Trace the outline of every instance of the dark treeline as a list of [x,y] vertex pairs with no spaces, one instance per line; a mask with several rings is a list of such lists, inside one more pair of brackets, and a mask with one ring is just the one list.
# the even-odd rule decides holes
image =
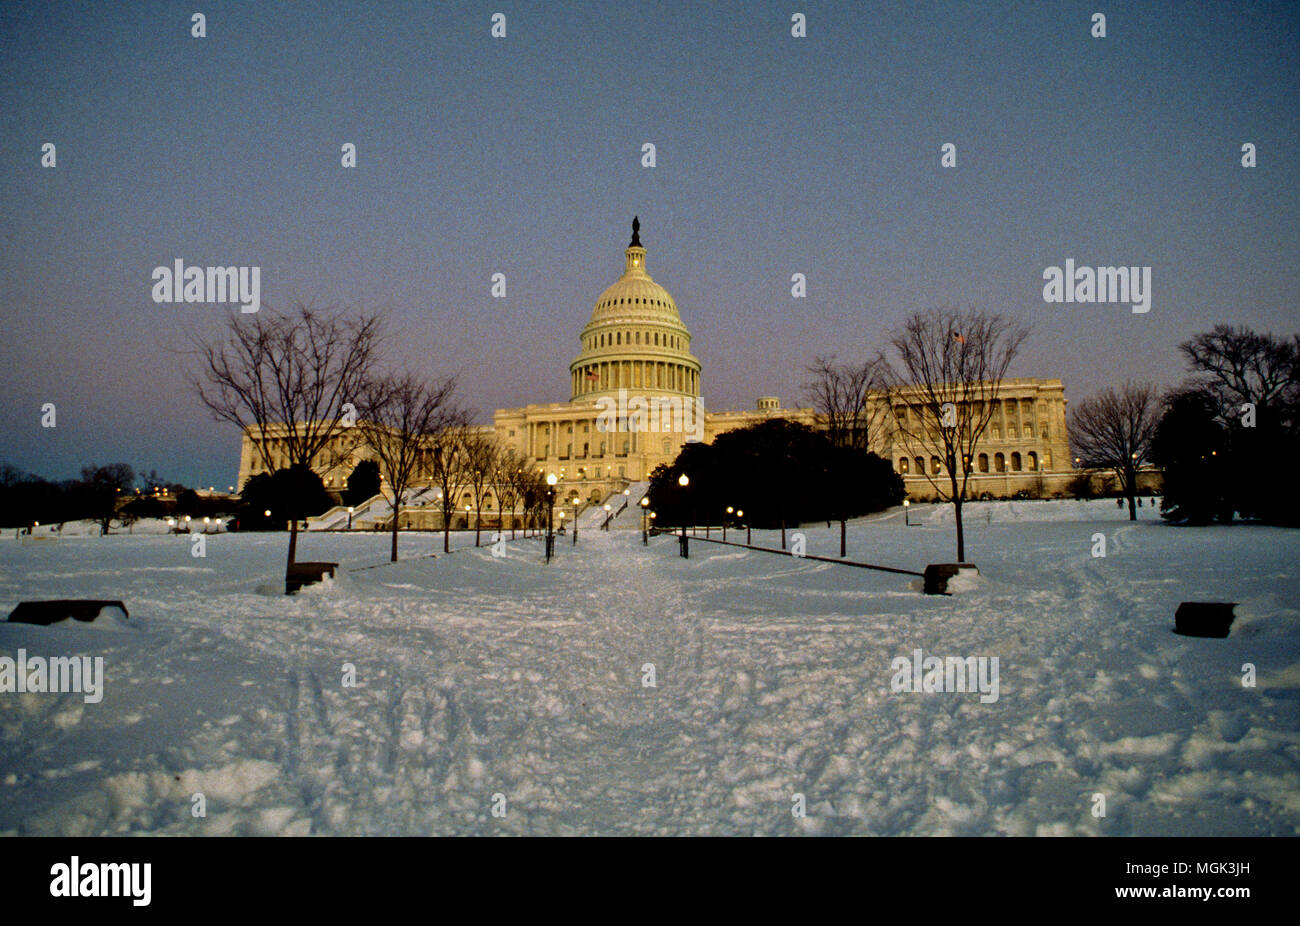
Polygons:
[[[0,527],[30,527],[35,524],[58,524],[85,519],[98,521],[102,532],[107,533],[115,523],[125,526],[139,519],[189,515],[196,518],[227,513],[230,506],[228,501],[201,498],[194,490],[175,483],[168,483],[152,471],[139,477],[141,493],[136,494],[137,478],[133,468],[124,463],[85,466],[79,479],[53,481],[22,471],[6,463],[0,465]],[[154,495],[155,488],[165,497]]]
[[1179,345],[1194,376],[1170,394],[1152,440],[1151,457],[1164,471],[1162,515],[1168,520],[1192,524],[1230,521],[1237,516],[1277,525],[1300,526],[1300,484],[1290,472],[1300,454],[1300,334],[1284,338],[1222,324]]
[[[775,419],[720,435],[710,444],[687,443],[671,466],[658,466],[651,477],[649,497],[658,528],[689,523],[739,523],[740,519],[725,512],[728,506],[744,512],[743,522],[762,528],[792,527],[807,522],[840,520],[880,510],[900,503],[905,494],[902,480],[887,460],[860,448],[835,445],[822,433],[793,421]],[[678,483],[683,472],[690,480],[685,490]]]

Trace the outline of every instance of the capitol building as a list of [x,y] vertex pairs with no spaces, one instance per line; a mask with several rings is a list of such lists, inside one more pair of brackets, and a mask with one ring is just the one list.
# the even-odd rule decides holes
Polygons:
[[[711,441],[717,435],[779,416],[818,427],[818,415],[813,408],[782,408],[778,397],[759,396],[751,410],[710,412],[701,403],[702,365],[692,350],[692,337],[671,294],[650,276],[637,218],[633,220],[631,241],[624,250],[622,275],[597,298],[589,320],[578,335],[579,351],[568,367],[569,397],[564,401],[497,410],[487,431],[543,472],[557,475],[557,506],[602,504],[611,496],[648,481],[656,466],[671,463],[687,441]],[[1002,381],[991,424],[972,463],[971,496],[1009,497],[1019,493],[1038,496],[1063,493],[1071,473],[1066,432],[1064,387],[1059,379],[1016,378]],[[925,473],[939,474],[940,460],[907,444],[893,423],[909,414],[910,395],[871,393],[868,404],[872,422],[870,449],[893,462],[911,498],[922,501],[936,494]],[[352,469],[367,454],[342,432],[315,467],[331,493],[341,492]],[[244,434],[238,485],[266,469],[249,433]],[[439,527],[440,519],[431,505],[426,512],[402,513],[413,527]],[[489,499],[483,521],[498,524],[499,514]]]

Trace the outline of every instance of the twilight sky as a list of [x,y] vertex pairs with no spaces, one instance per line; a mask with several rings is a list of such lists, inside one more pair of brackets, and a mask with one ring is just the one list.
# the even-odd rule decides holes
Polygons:
[[[1300,327],[1294,288],[1300,222],[1300,4],[1282,3],[811,3],[412,3],[198,2],[186,3],[8,2],[0,6],[0,314],[0,459],[53,479],[74,476],[83,463],[123,461],[193,485],[231,485],[238,469],[238,432],[211,421],[193,394],[194,364],[177,351],[184,330],[218,333],[238,306],[153,303],[151,271],[160,264],[259,265],[264,305],[311,299],[384,311],[392,337],[391,357],[433,375],[460,374],[461,396],[487,423],[494,408],[568,399],[568,366],[597,295],[620,274],[632,216],[639,213],[649,272],[674,295],[703,365],[703,399],[710,409],[750,408],[761,393],[799,404],[804,367],[821,352],[856,358],[880,347],[909,312],[952,302],[1011,313],[1034,327],[1012,374],[1062,378],[1072,401],[1130,377],[1169,385],[1184,375],[1176,343],[1220,321],[1289,333]],[[1065,262],[1151,266],[1151,311],[1134,315],[1127,305],[1044,303],[1043,268]],[[790,14],[806,13],[808,38],[790,37]],[[491,274],[507,275],[508,299],[490,298]],[[807,274],[808,298],[790,298],[793,272]],[[207,38],[191,38],[191,13],[207,15]],[[957,168],[940,167],[940,145],[956,144]],[[490,17],[506,14],[507,38],[490,38]],[[1106,13],[1107,38],[1092,38],[1090,16]],[[357,168],[339,165],[344,142],[357,145]],[[1258,167],[1241,167],[1242,143],[1256,144]],[[42,404],[56,404],[57,428],[41,428]],[[642,143],[657,145],[657,167],[641,167]],[[57,145],[57,167],[40,166],[44,143]]]

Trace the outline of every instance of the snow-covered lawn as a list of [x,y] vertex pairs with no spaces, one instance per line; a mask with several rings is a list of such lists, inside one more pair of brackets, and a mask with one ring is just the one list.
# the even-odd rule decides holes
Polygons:
[[[284,534],[209,535],[201,560],[185,537],[135,534],[39,541],[0,537],[0,614],[25,598],[120,597],[131,611],[126,630],[0,624],[0,656],[102,655],[105,695],[0,693],[0,832],[23,834],[863,833],[868,834],[1297,834],[1300,826],[1300,532],[1246,525],[1192,529],[1165,526],[1148,506],[1135,525],[1106,501],[993,503],[968,507],[968,556],[983,572],[974,590],[950,597],[921,596],[911,578],[696,541],[686,561],[670,536],[643,547],[636,530],[582,531],[576,550],[564,536],[549,567],[536,540],[515,540],[498,559],[486,546],[432,559],[441,536],[404,534],[402,563],[387,566],[387,535],[304,534],[298,558],[342,562],[339,579],[286,599],[282,591]],[[850,524],[849,558],[912,569],[955,558],[948,510],[926,505],[877,516]],[[999,699],[983,704],[978,693],[893,692],[891,661],[923,655],[999,657]],[[1171,633],[1176,604],[1191,599],[1240,602],[1227,640],[1185,638]],[[838,553],[838,526],[805,526],[809,554]],[[1257,667],[1257,686],[1242,686],[1243,663]],[[777,532],[755,532],[755,544],[780,545]],[[191,815],[195,792],[205,795],[206,818]],[[1107,538],[1107,557],[1092,557],[1097,532]],[[791,815],[797,793],[804,795],[807,817]],[[1094,817],[1095,794],[1105,795],[1105,817]],[[345,663],[355,667],[356,686],[344,686]]]

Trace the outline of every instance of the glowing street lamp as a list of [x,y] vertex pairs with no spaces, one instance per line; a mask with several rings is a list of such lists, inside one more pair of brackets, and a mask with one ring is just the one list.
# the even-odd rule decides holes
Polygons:
[[905,526],[910,526],[910,500],[904,498],[903,503],[905,514]]
[[545,561],[549,563],[553,554],[554,539],[553,522],[555,494],[555,487],[558,481],[556,474],[552,472],[546,476],[548,508],[548,517],[547,534],[545,540]]
[[350,506],[347,508],[348,516],[348,530],[352,530],[353,522],[354,506]]
[[578,508],[581,500],[577,497],[573,497],[572,502],[574,507],[573,520],[573,534],[572,543],[575,547],[576,545],[578,530]]
[[643,545],[648,545],[648,520],[647,516],[649,501],[648,497],[643,496],[639,503],[642,509],[643,535]]
[[734,511],[733,506],[727,506],[726,511],[727,516],[723,521],[723,541],[726,542],[727,532],[727,523]]

